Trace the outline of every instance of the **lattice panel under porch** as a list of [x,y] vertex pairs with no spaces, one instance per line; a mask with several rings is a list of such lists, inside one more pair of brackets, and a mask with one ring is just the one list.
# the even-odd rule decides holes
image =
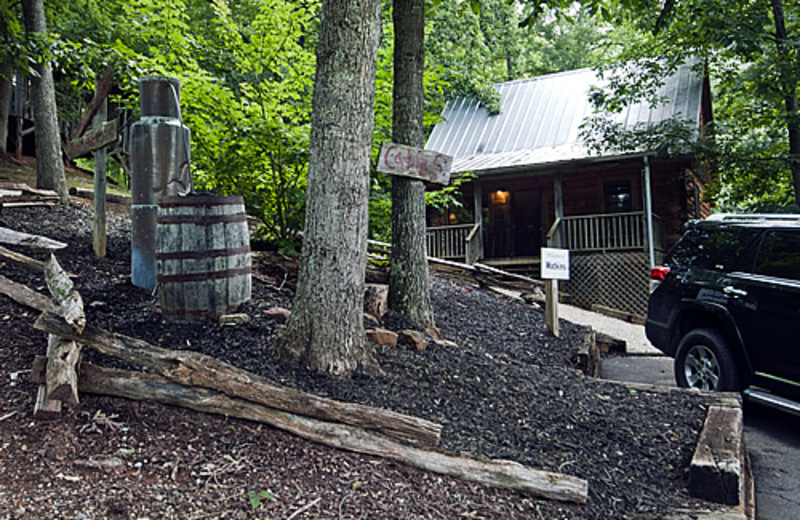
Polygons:
[[646,315],[649,292],[649,262],[646,254],[642,252],[609,252],[585,254],[575,253],[570,254],[570,280],[561,283],[562,291],[570,294],[574,305],[590,308],[595,304],[642,316]]

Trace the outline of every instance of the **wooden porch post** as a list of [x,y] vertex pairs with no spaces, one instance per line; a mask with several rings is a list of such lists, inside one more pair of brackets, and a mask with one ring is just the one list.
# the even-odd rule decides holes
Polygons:
[[649,265],[651,270],[655,265],[655,261],[653,221],[652,201],[651,174],[649,162],[649,157],[645,155],[643,158],[643,168],[642,172],[644,197],[644,210],[646,226],[646,246],[649,258]]
[[[564,214],[562,188],[562,172],[559,170],[554,173],[554,178],[553,182],[554,186],[555,212],[555,220],[563,220]],[[563,233],[561,227],[559,227],[554,235],[553,242],[549,247],[561,248],[564,246]]]
[[475,178],[473,181],[473,201],[474,223],[478,225],[479,240],[480,248],[478,258],[482,259],[484,256],[484,231],[482,225],[483,220],[482,215],[483,215],[482,200],[482,185],[479,179]]

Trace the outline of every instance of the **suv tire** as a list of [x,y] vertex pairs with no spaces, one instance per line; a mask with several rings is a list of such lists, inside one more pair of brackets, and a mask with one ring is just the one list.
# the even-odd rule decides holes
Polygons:
[[725,339],[718,330],[709,328],[693,329],[685,335],[678,344],[674,367],[676,380],[679,386],[686,388],[691,388],[710,391],[741,391],[741,379],[732,353]]

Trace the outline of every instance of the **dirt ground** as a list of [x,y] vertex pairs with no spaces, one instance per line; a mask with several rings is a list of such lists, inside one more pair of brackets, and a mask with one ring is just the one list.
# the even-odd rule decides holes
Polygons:
[[[109,219],[108,257],[96,259],[91,246],[91,210],[86,204],[70,207],[5,209],[0,216],[3,226],[68,242],[70,246],[57,254],[84,299],[90,325],[133,336],[163,347],[200,351],[280,383],[320,395],[402,412],[443,423],[441,449],[515,461],[537,468],[577,476],[589,482],[589,501],[582,505],[540,500],[512,491],[495,489],[423,471],[375,457],[349,453],[310,442],[265,425],[166,406],[84,394],[78,406],[64,409],[60,419],[42,422],[31,417],[37,386],[28,380],[33,358],[46,352],[45,335],[31,328],[37,313],[0,296],[0,519],[312,518],[337,519],[465,518],[558,519],[656,518],[667,513],[715,507],[688,497],[688,467],[708,406],[700,396],[679,393],[653,394],[585,377],[575,369],[575,346],[586,330],[562,321],[562,337],[555,338],[544,329],[541,311],[464,282],[438,276],[432,277],[432,294],[438,327],[458,347],[431,347],[423,351],[375,346],[375,354],[384,374],[361,372],[348,379],[337,379],[281,363],[270,348],[279,324],[263,313],[272,306],[291,307],[292,291],[279,272],[262,265],[253,281],[253,298],[239,309],[251,317],[250,323],[236,326],[177,323],[164,320],[152,295],[131,285],[128,216],[120,212]],[[0,274],[45,293],[42,275],[0,262]],[[400,317],[388,315],[382,325],[393,330],[407,326]],[[85,359],[104,364],[112,362],[86,349]]]

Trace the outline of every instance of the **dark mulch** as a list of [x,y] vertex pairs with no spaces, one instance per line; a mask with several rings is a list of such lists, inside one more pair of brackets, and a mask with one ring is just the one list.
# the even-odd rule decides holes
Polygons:
[[[57,257],[75,279],[85,301],[88,323],[166,347],[200,351],[284,384],[324,396],[395,410],[443,423],[442,448],[495,458],[511,459],[533,467],[577,476],[589,481],[590,497],[585,506],[544,501],[432,474],[372,457],[347,453],[311,443],[263,425],[158,405],[97,396],[84,396],[81,404],[53,423],[32,420],[35,386],[25,377],[34,355],[45,353],[45,336],[31,328],[36,314],[0,296],[0,518],[286,518],[303,509],[295,518],[630,518],[712,506],[687,497],[687,470],[707,409],[703,397],[684,393],[651,393],[585,377],[575,369],[576,347],[586,330],[562,320],[559,339],[544,330],[542,312],[464,282],[433,276],[432,297],[441,334],[459,347],[431,347],[424,351],[376,346],[376,357],[385,374],[359,373],[348,379],[334,378],[280,362],[270,348],[279,326],[262,311],[274,306],[291,307],[292,293],[278,276],[263,275],[253,283],[253,299],[240,308],[253,319],[245,325],[185,324],[164,321],[151,294],[129,284],[129,234],[125,214],[114,215],[110,223],[108,257],[98,260],[91,251],[91,211],[83,206],[45,209],[6,209],[1,217],[6,226],[70,243]],[[0,263],[0,274],[45,292],[42,276]],[[383,326],[398,329],[406,325],[401,317],[388,315]]]

